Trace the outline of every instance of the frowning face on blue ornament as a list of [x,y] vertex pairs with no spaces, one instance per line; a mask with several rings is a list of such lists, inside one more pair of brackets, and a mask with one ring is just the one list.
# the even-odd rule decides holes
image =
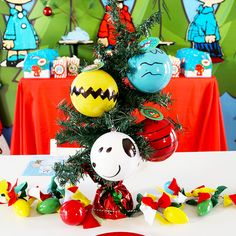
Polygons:
[[172,65],[170,60],[167,54],[163,51],[157,48],[154,49],[133,57],[129,59],[128,63],[130,71],[127,75],[129,80],[136,89],[142,92],[149,93],[155,93],[159,91],[165,87],[169,83],[172,73]]

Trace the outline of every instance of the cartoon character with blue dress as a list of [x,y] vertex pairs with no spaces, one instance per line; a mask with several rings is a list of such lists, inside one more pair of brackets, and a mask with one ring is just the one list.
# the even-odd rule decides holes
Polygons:
[[9,3],[14,4],[10,9],[10,15],[7,24],[5,33],[3,37],[3,46],[8,52],[6,61],[2,62],[1,66],[19,67],[23,66],[23,62],[28,50],[32,50],[37,48],[38,41],[38,37],[32,25],[27,17],[27,13],[25,9],[23,9],[22,5],[33,0],[4,0]]
[[198,0],[203,3],[199,6],[199,7],[193,21],[192,22],[189,27],[187,36],[188,40],[192,42],[194,48],[201,51],[208,52],[210,55],[213,63],[223,62],[223,56],[220,45],[219,44],[220,36],[219,27],[216,20],[213,6],[214,4],[218,4],[224,1],[225,0]]

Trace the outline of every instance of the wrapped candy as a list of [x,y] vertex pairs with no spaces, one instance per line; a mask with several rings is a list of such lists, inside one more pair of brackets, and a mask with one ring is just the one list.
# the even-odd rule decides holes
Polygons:
[[230,195],[224,195],[224,200],[223,204],[224,202],[224,207],[225,207],[229,206],[233,204],[236,205],[236,194],[232,194]]
[[125,212],[130,211],[132,211],[133,207],[133,202],[131,194],[121,182],[118,183],[118,184],[112,187],[102,186],[97,190],[93,204],[93,210],[96,215],[102,218],[107,219],[118,219],[125,218],[126,216]]
[[218,203],[220,194],[227,188],[224,186],[218,186],[217,189],[213,189],[206,187],[203,185],[195,189],[189,193],[186,193],[186,196],[191,197],[193,197],[187,201],[186,202],[187,204],[197,206],[197,213],[199,216],[203,216],[207,215]]
[[188,222],[188,218],[184,211],[178,207],[176,206],[178,205],[173,204],[171,196],[164,192],[163,192],[160,198],[153,195],[147,194],[146,196],[142,197],[140,209],[143,213],[145,218],[145,220],[148,224],[152,225],[155,219],[157,219],[162,223],[167,224],[171,223],[178,224],[184,224]]

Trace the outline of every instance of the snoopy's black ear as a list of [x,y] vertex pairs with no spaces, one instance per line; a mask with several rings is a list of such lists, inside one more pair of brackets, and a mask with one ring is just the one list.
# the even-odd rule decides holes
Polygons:
[[122,145],[125,152],[129,157],[134,157],[136,154],[136,149],[134,143],[128,138],[126,138],[122,140]]

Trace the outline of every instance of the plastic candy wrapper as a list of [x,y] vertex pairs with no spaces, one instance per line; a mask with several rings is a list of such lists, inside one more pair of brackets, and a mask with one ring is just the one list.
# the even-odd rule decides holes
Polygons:
[[157,196],[153,195],[147,194],[143,197],[141,201],[142,203],[140,207],[141,210],[144,214],[145,219],[148,224],[152,225],[155,219],[159,220],[163,224],[184,224],[189,221],[188,217],[182,209],[187,198],[182,192],[181,188],[179,187],[175,178],[173,180],[168,182],[164,185],[164,189],[158,187],[157,189],[159,193]]
[[190,199],[186,201],[187,204],[197,206],[197,214],[200,216],[204,216],[208,214],[219,202],[219,200],[220,194],[227,188],[224,186],[220,186],[215,189],[210,188],[203,185],[199,187],[198,187],[190,192],[191,193],[186,193],[186,197],[187,195]]
[[140,209],[143,212],[145,220],[149,225],[153,224],[155,219],[158,219],[161,223],[166,224],[171,224],[169,223],[178,224],[184,224],[188,222],[189,221],[187,216],[183,210],[181,209],[181,205],[175,204],[172,200],[172,196],[168,195],[168,194],[164,192],[160,195],[155,196],[150,194],[146,194],[142,197]]
[[120,183],[113,187],[102,186],[97,190],[93,204],[93,210],[97,216],[98,216],[105,219],[114,219],[112,220],[124,218],[126,217],[125,211],[132,211],[133,209],[133,202],[132,197],[130,193],[122,183]]
[[[133,215],[133,214],[141,211],[146,222],[151,225],[157,220],[163,224],[184,224],[189,221],[188,217],[184,211],[183,211],[185,204],[196,206],[196,211],[199,216],[207,215],[216,205],[222,205],[225,207],[236,205],[236,194],[226,194],[222,197],[222,192],[227,188],[224,186],[219,186],[215,189],[202,185],[188,192],[179,186],[175,178],[165,183],[162,188],[158,187],[156,195],[147,193],[137,195],[137,200],[138,204],[133,209],[133,201],[131,195],[126,188],[121,182],[106,186],[102,186],[97,190],[94,202],[91,204],[90,200],[80,191],[78,186],[67,185],[63,188],[58,185],[55,178],[53,178],[46,191],[42,191],[39,186],[29,188],[27,182],[18,183],[18,181],[12,184],[6,180],[0,180],[0,204],[6,204],[13,209],[16,214],[21,217],[26,217],[30,216],[31,207],[35,205],[38,213],[42,215],[47,214],[59,213],[64,223],[71,225],[80,225],[85,229],[99,227],[100,223],[97,216],[106,219],[118,219]],[[75,205],[81,213],[79,217],[74,209]],[[37,204],[32,205],[36,200]],[[223,201],[219,203],[219,199]],[[61,207],[64,210],[60,211]]]
[[88,198],[79,190],[78,186],[68,186],[64,189],[59,188],[53,177],[47,192],[43,192],[38,186],[29,188],[27,182],[19,184],[17,182],[13,185],[5,180],[0,180],[0,204],[8,204],[8,206],[13,206],[13,209],[18,216],[22,217],[26,217],[30,216],[31,206],[34,201],[37,201],[36,208],[37,212],[42,215],[49,214],[57,213],[61,207],[61,205],[70,201],[75,201],[79,203],[84,213],[83,220],[81,223],[85,229],[92,228],[100,226],[100,224],[93,214],[92,210],[92,206]]
[[223,201],[224,207],[226,207],[232,205],[236,205],[236,194],[233,194],[229,195],[225,195],[224,198],[224,203]]

